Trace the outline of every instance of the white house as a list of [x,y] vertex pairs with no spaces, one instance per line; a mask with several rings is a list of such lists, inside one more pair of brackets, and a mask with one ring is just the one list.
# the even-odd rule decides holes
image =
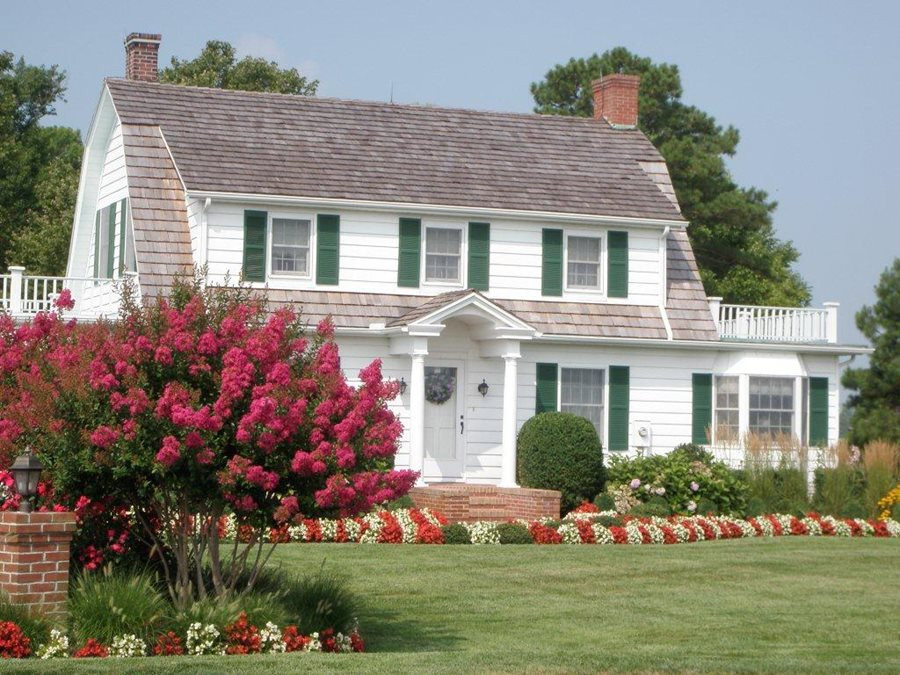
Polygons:
[[[593,421],[607,452],[666,452],[678,444],[728,434],[787,432],[811,446],[837,441],[839,357],[867,351],[837,343],[836,302],[819,309],[729,306],[705,295],[665,162],[637,127],[637,77],[614,74],[594,83],[594,119],[505,113],[172,86],[155,82],[159,35],[133,34],[126,40],[128,78],[105,80],[87,140],[66,279],[43,283],[71,286],[83,314],[114,310],[113,281],[132,273],[144,299],[164,293],[174,274],[205,265],[211,282],[242,277],[267,292],[273,304],[293,304],[311,322],[333,316],[345,371],[352,377],[371,359],[382,358],[386,375],[402,381],[405,389],[394,405],[406,428],[398,463],[422,471],[424,481],[514,486],[516,430],[537,411],[572,411]],[[39,294],[19,272],[5,282],[6,307],[39,309]]]

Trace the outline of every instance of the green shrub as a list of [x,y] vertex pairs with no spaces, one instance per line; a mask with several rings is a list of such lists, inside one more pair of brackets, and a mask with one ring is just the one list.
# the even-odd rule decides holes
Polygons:
[[641,503],[633,507],[628,514],[638,517],[660,517],[665,518],[671,513],[667,503],[657,501],[653,502]]
[[864,507],[862,502],[858,499],[853,499],[842,507],[838,515],[844,518],[867,518],[869,514],[867,509]]
[[748,500],[746,509],[744,514],[748,517],[753,517],[766,514],[767,512],[766,505],[763,500],[762,500],[757,497],[753,497]]
[[501,544],[530,544],[534,543],[533,538],[528,528],[524,525],[520,523],[501,523],[496,526]]
[[[623,489],[641,502],[646,502],[655,496],[665,500],[672,512],[688,513],[691,502],[696,505],[702,500],[712,501],[718,513],[743,513],[746,507],[747,485],[736,472],[701,449],[689,445],[682,446],[666,455],[639,456],[630,458],[613,455],[606,473],[610,489]],[[629,487],[636,478],[639,484],[634,490]]]
[[409,495],[404,495],[387,503],[384,508],[389,511],[394,511],[404,509],[411,509],[415,507],[413,500]]
[[599,523],[605,527],[618,526],[623,526],[625,521],[620,517],[601,516],[596,518],[595,522]]
[[284,590],[278,598],[287,615],[285,621],[289,624],[296,624],[300,633],[308,634],[331,628],[346,634],[352,629],[359,614],[360,604],[358,599],[349,589],[347,581],[345,577],[321,570],[314,574],[303,576],[287,576]]
[[149,643],[154,639],[158,628],[162,626],[170,613],[170,605],[160,588],[160,583],[152,573],[124,568],[113,570],[109,566],[100,571],[92,572],[85,571],[76,576],[70,591],[68,607],[74,641],[80,644],[92,637],[107,645],[115,636],[127,633],[135,634]]
[[453,523],[441,527],[446,545],[447,544],[471,544],[471,538],[468,529],[463,525],[459,523]]
[[816,470],[814,482],[815,486],[815,494],[813,502],[816,510],[823,514],[830,515],[842,515],[847,505],[853,502],[859,503],[864,491],[864,475],[859,468],[846,464],[840,464],[833,468],[821,468]]
[[710,499],[702,498],[697,503],[697,507],[695,513],[698,515],[719,515],[718,505]]
[[900,503],[895,503],[891,509],[891,519],[900,522]]
[[56,623],[44,615],[20,605],[12,603],[5,594],[0,593],[0,622],[7,621],[17,624],[22,631],[31,641],[31,647],[33,651],[41,644],[48,641],[51,629],[56,627]]
[[561,504],[563,511],[568,511],[602,491],[604,484],[604,473],[602,447],[594,427],[588,419],[569,413],[548,412],[535,415],[524,424],[517,439],[517,480],[524,487],[557,490],[562,494]]
[[872,441],[864,448],[862,457],[865,468],[866,484],[864,492],[864,505],[869,512],[867,516],[877,517],[881,510],[877,504],[890,490],[900,477],[900,446],[884,441]]
[[596,496],[593,503],[600,511],[615,511],[616,507],[614,499],[610,494],[603,492]]

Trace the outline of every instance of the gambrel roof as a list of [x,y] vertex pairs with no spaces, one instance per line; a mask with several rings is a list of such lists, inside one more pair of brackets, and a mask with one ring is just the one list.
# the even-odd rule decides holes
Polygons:
[[178,86],[108,78],[107,84],[122,124],[159,125],[188,190],[558,212],[625,217],[683,220],[674,201],[665,195],[643,163],[663,163],[663,158],[640,131],[615,129],[604,121],[572,117],[503,113]]

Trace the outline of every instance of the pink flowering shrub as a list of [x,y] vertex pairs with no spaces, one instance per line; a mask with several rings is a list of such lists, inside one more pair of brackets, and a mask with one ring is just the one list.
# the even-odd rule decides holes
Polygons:
[[[269,314],[263,300],[244,289],[209,288],[201,291],[198,283],[177,282],[168,298],[139,308],[125,293],[123,316],[113,323],[83,328],[55,313],[38,315],[32,323],[19,326],[0,316],[0,440],[31,444],[42,459],[58,493],[131,506],[138,526],[132,534],[152,545],[176,603],[187,603],[196,591],[194,561],[208,557],[214,593],[223,594],[231,590],[251,559],[250,585],[266,556],[250,555],[250,548],[262,545],[265,528],[316,515],[350,516],[407,493],[417,475],[391,468],[402,426],[385,404],[397,395],[397,384],[383,380],[379,360],[360,371],[361,386],[352,388],[343,376],[330,322],[323,322],[307,336],[297,315],[287,308]],[[230,511],[252,536],[228,561],[220,558],[218,520]]]

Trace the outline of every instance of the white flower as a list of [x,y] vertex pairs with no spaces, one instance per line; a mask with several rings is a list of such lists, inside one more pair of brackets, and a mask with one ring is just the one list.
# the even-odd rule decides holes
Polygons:
[[654,490],[655,494],[659,496],[663,496],[666,492],[665,488],[661,486],[659,487],[658,487]]
[[225,646],[221,639],[221,635],[217,628],[212,624],[203,625],[198,622],[190,624],[187,632],[186,641],[186,649],[188,654],[193,655],[204,655],[208,654],[217,655],[223,655],[225,652]]
[[696,511],[697,507],[697,504],[692,500],[688,502],[687,506],[687,510],[692,513]]
[[473,523],[465,523],[463,524],[469,532],[470,538],[472,544],[500,544],[499,534],[496,523],[485,521],[480,521]]
[[108,653],[110,657],[123,658],[146,656],[147,652],[147,645],[142,639],[133,634],[125,634],[114,637],[109,648]]
[[260,631],[260,651],[266,653],[280,653],[285,652],[286,648],[281,631],[275,623],[267,622],[265,626]]
[[558,529],[558,533],[562,536],[562,542],[566,544],[581,544],[581,537],[577,526],[571,522],[563,523]]
[[36,656],[41,659],[62,658],[67,658],[69,655],[69,642],[67,636],[61,631],[57,629],[51,629],[49,643],[40,645],[36,651]]

